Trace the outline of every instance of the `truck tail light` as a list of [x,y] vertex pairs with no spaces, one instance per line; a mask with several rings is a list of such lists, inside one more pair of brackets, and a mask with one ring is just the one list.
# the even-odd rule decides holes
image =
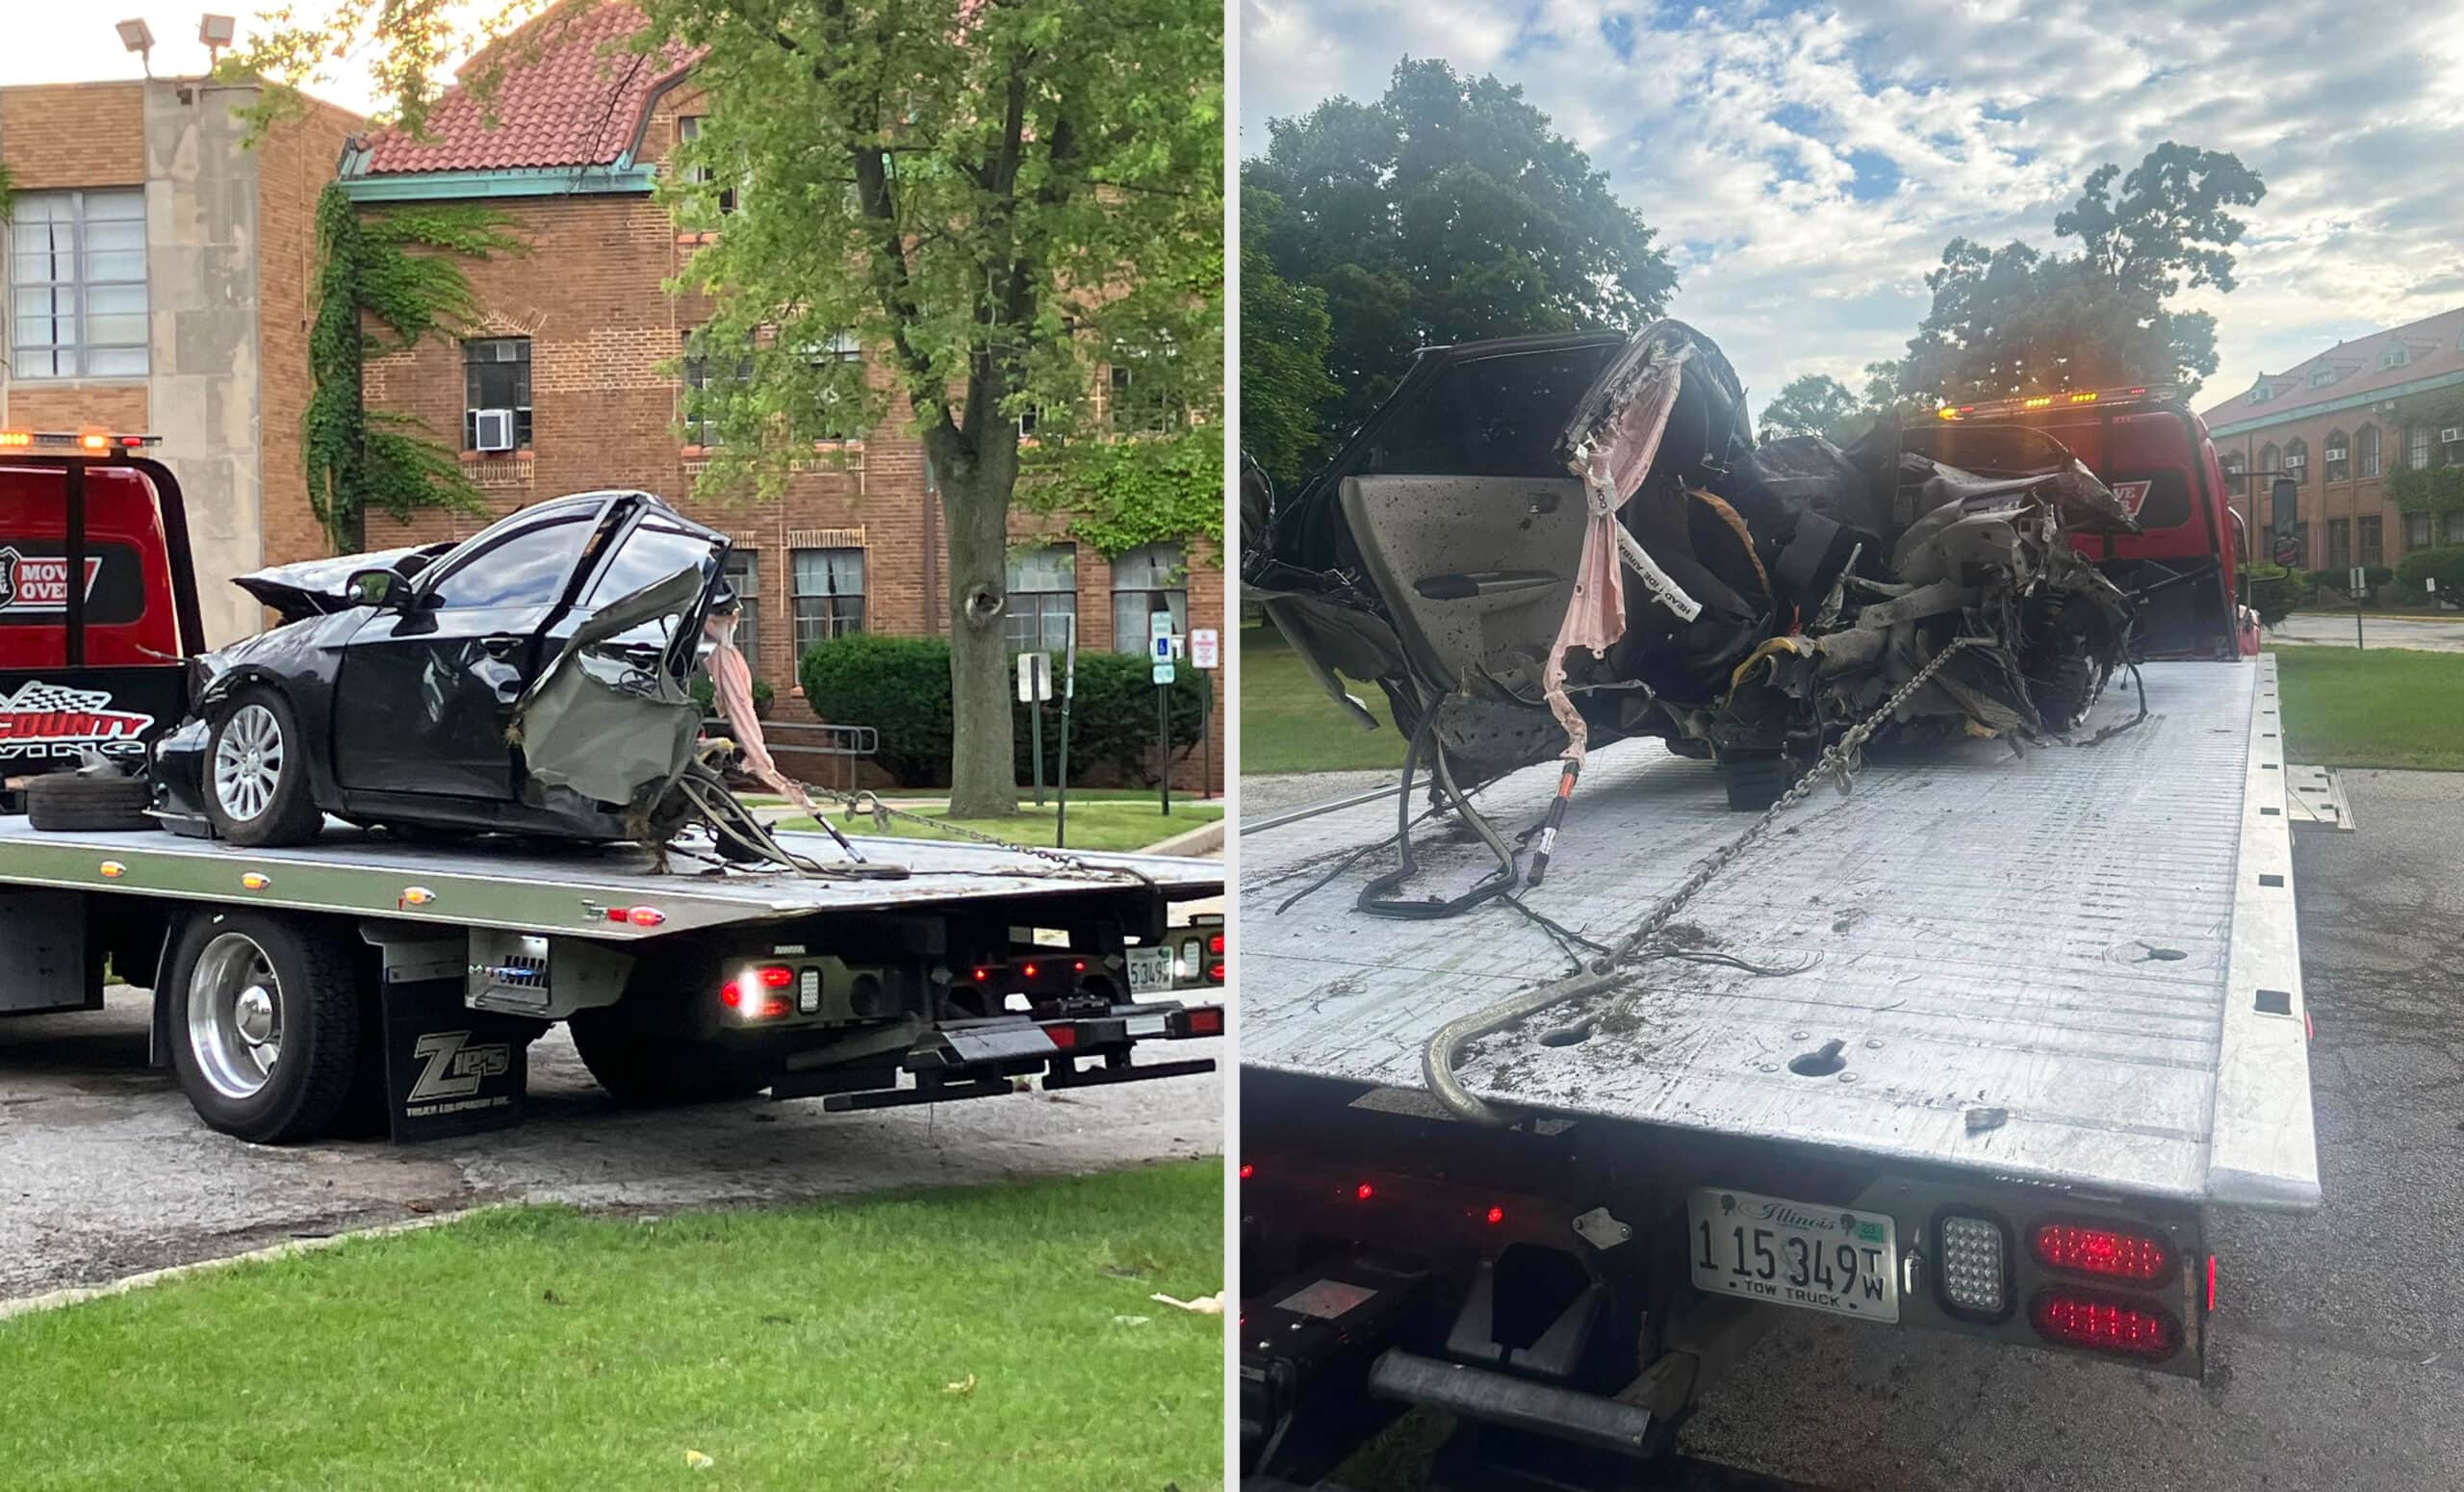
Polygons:
[[655,908],[644,906],[631,908],[611,907],[604,911],[607,922],[649,928],[663,925],[667,914]]
[[2008,1234],[2000,1222],[1986,1217],[1945,1214],[1938,1222],[1938,1283],[1945,1304],[1955,1313],[1980,1318],[1999,1319],[2008,1313],[2011,1299]]
[[2050,1342],[2157,1362],[2172,1356],[2182,1345],[2181,1326],[2170,1315],[2149,1303],[2059,1287],[2040,1292],[2031,1304],[2030,1319],[2037,1331]]
[[759,982],[765,989],[785,989],[794,983],[795,971],[787,965],[763,965],[758,971]]
[[1220,1006],[1191,1007],[1179,1013],[1180,1035],[1191,1038],[1222,1036],[1224,1029],[1224,1012]]
[[2104,1225],[2056,1222],[2040,1224],[2033,1233],[2033,1248],[2039,1260],[2048,1269],[2089,1275],[2133,1285],[2160,1285],[2172,1277],[2177,1262],[2172,1248],[2161,1239]]
[[1065,1050],[1074,1048],[1077,1043],[1078,1033],[1074,1024],[1064,1022],[1041,1027],[1045,1034],[1057,1048]]

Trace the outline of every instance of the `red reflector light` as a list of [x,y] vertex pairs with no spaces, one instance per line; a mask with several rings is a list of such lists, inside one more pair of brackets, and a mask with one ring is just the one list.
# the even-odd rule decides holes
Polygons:
[[1224,965],[1219,963],[1209,965],[1208,979],[1216,983],[1221,983],[1224,978]]
[[765,965],[759,971],[760,983],[768,989],[783,989],[791,985],[795,978],[793,968],[783,965]]
[[723,986],[720,996],[723,1004],[731,1008],[739,1008],[742,1002],[742,993],[737,984],[732,981]]
[[1219,956],[1225,952],[1225,936],[1219,931],[1210,938],[1208,947],[1209,954]]
[[1087,965],[1084,960],[1073,961],[1073,971],[1079,973],[1084,973],[1087,969]]
[[2172,1356],[2181,1347],[2181,1329],[2172,1318],[2155,1306],[2108,1297],[2092,1296],[2056,1289],[2040,1293],[2031,1304],[2031,1322],[2040,1334],[2057,1343],[2155,1361]]
[[626,913],[626,918],[631,925],[643,927],[654,927],[663,924],[666,919],[665,914],[656,909],[649,907],[634,907]]
[[1245,1180],[1250,1178],[1254,1172],[1254,1165],[1250,1163],[1243,1163],[1239,1168],[1238,1173],[1240,1178]]
[[2160,1240],[2116,1229],[2076,1223],[2053,1222],[2038,1225],[2032,1238],[2038,1258],[2048,1268],[2136,1284],[2158,1284],[2171,1277],[2176,1264],[2171,1248]]
[[1037,976],[1038,968],[1035,964],[1029,963],[1022,967],[1024,976],[1031,979]]
[[979,967],[973,971],[973,978],[975,983],[982,984],[988,982],[989,972],[988,968]]
[[1494,1225],[1502,1223],[1504,1219],[1504,1213],[1502,1207],[1492,1206],[1486,1213],[1486,1221],[1489,1224]]
[[1224,1028],[1224,1015],[1221,1007],[1197,1007],[1187,1011],[1187,1029],[1191,1036],[1220,1036]]
[[2216,1307],[2216,1293],[2218,1273],[2217,1257],[2211,1253],[2206,1259],[2206,1311],[2212,1314]]
[[612,923],[622,924],[629,922],[629,913],[627,909],[621,908],[608,908],[605,913],[606,919]]
[[1043,1027],[1045,1033],[1056,1047],[1065,1049],[1074,1048],[1077,1039],[1077,1031],[1073,1025],[1065,1024],[1059,1024]]
[[1355,1194],[1357,1199],[1365,1201],[1373,1198],[1374,1194],[1373,1185],[1364,1181],[1356,1187]]

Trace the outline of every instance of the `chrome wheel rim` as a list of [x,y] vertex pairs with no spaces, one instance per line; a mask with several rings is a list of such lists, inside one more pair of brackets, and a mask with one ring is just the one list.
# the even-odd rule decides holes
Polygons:
[[230,1099],[248,1099],[263,1090],[279,1061],[283,1031],[283,1003],[281,986],[263,948],[244,934],[223,933],[209,942],[197,961],[189,982],[187,1016],[190,1046],[204,1079],[217,1093]]
[[235,821],[254,821],[270,808],[285,761],[285,746],[278,722],[266,705],[250,704],[243,707],[226,721],[214,753],[215,796],[226,814]]

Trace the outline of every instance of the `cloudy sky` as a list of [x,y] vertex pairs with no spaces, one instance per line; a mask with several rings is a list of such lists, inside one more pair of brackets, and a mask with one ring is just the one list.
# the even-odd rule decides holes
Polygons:
[[[0,0],[0,23],[5,23],[6,45],[0,45],[0,85],[93,81],[142,77],[144,64],[123,47],[114,23],[128,18],[144,18],[156,40],[149,60],[155,76],[201,75],[208,67],[208,52],[197,39],[200,16],[208,12],[234,16],[244,45],[267,15],[288,8],[304,20],[331,15],[345,0],[295,0],[287,6],[276,0],[195,0],[194,4],[168,6],[138,0]],[[312,93],[364,114],[377,106],[364,59],[352,59],[338,66],[334,80],[309,88]]]
[[1857,387],[1863,363],[1899,353],[1928,306],[1922,277],[1950,237],[2052,245],[2051,222],[2099,163],[2132,164],[2164,139],[2237,153],[2268,182],[2240,251],[2239,290],[2182,300],[2219,315],[2220,368],[2200,392],[2202,406],[2348,337],[2464,304],[2464,120],[2452,93],[2464,67],[2464,31],[2453,0],[2153,4],[2094,0],[1654,6],[1620,0],[1241,0],[1242,153],[1265,150],[1267,117],[1297,116],[1326,96],[1376,97],[1399,56],[1433,57],[1519,85],[1659,233],[1681,276],[1672,311],[1720,341],[1759,403],[1796,374],[1827,372]]

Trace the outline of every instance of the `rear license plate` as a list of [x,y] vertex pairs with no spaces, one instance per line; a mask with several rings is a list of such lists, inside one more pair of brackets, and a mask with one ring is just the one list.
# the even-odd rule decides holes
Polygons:
[[1168,946],[1135,947],[1127,949],[1128,968],[1133,993],[1168,992],[1173,986],[1173,951]]
[[1708,1188],[1693,1191],[1687,1205],[1692,1283],[1705,1294],[1732,1296],[1761,1302],[1814,1309],[1886,1324],[1900,1320],[1894,1221],[1887,1215],[1789,1200],[1742,1192]]

